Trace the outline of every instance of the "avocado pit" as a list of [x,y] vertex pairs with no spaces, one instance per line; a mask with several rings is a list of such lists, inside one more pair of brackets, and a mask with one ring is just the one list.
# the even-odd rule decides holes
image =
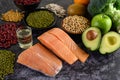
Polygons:
[[95,38],[99,35],[98,34],[95,30],[89,30],[86,35],[87,39],[91,41],[92,40],[97,39]]

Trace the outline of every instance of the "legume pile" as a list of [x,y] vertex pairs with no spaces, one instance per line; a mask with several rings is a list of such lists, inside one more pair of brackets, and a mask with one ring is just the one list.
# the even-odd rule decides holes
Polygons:
[[17,3],[15,4],[22,5],[28,5],[40,2],[40,0],[13,0]]
[[14,68],[13,70],[14,67],[15,55],[15,54],[10,51],[4,50],[0,50],[0,80],[5,80],[3,78],[7,75],[14,72]]
[[34,28],[45,28],[52,24],[54,20],[54,18],[53,13],[52,13],[48,11],[40,10],[41,11],[36,11],[31,13],[27,16],[26,21],[28,25]]
[[16,31],[17,27],[15,23],[6,23],[1,25],[0,26],[0,48],[6,48],[10,47],[10,45],[18,43],[17,42]]
[[21,12],[19,12],[16,10],[17,11],[11,10],[7,11],[6,13],[2,14],[2,18],[1,19],[5,21],[9,21],[12,22],[10,21],[14,22],[18,22],[22,20],[24,16],[25,15]]
[[86,18],[82,16],[81,16],[73,15],[75,16],[70,16],[66,17],[63,21],[62,28],[68,32],[74,34],[81,34],[84,30],[90,26],[90,21]]

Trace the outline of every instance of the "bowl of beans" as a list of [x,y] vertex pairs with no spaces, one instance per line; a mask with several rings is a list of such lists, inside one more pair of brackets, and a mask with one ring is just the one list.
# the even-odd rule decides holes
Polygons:
[[56,23],[57,17],[54,12],[51,11],[47,9],[36,9],[34,10],[29,12],[29,11],[25,13],[25,18],[24,19],[25,23],[29,26],[34,30],[48,29],[49,28],[54,27]]
[[19,27],[14,23],[4,23],[0,25],[0,48],[8,48],[12,45],[17,43],[17,38],[15,34],[16,34],[16,29]]
[[29,11],[34,9],[38,7],[41,1],[42,0],[14,0],[14,4],[20,9],[25,11]]

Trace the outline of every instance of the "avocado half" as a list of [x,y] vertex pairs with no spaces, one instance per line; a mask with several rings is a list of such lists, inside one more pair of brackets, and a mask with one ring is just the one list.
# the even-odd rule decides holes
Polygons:
[[94,51],[98,49],[100,45],[101,39],[101,33],[100,29],[99,29],[96,27],[90,27],[84,31],[82,35],[82,41],[85,46],[86,47],[92,51]]
[[99,50],[101,54],[104,54],[113,52],[119,48],[120,46],[120,34],[119,34],[116,32],[112,31],[107,33],[103,36],[101,43],[100,48]]

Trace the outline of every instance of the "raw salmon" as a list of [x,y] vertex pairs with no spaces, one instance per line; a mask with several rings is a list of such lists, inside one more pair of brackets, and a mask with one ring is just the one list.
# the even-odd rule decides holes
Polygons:
[[26,66],[30,68],[41,72],[48,76],[54,76],[61,70],[62,66],[62,62],[51,52],[40,44],[38,43],[34,45],[21,53],[18,57],[18,58],[17,62]]
[[70,64],[73,64],[78,58],[73,54],[69,48],[65,45],[57,38],[51,34],[50,34],[47,32],[44,33],[38,37],[38,38],[42,44],[46,45],[45,46],[51,50],[58,56],[65,61]]
[[76,55],[81,62],[85,62],[87,59],[89,55],[90,54],[88,54],[79,47],[78,46],[71,38],[70,36],[61,29],[59,28],[54,28],[50,30],[47,32],[55,36],[64,44]]

